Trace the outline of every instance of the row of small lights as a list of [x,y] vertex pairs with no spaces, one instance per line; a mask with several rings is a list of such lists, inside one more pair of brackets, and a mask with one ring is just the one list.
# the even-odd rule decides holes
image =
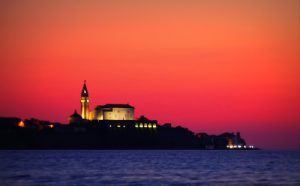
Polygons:
[[[121,127],[125,128],[126,126],[125,125],[121,126],[122,125],[117,125],[117,128],[121,128]],[[112,126],[113,125],[109,125],[110,129]]]
[[[18,127],[23,128],[25,128],[26,127],[24,121],[20,121],[18,124]],[[50,128],[54,128],[54,124],[49,124],[48,127]]]
[[[139,126],[137,122],[135,125],[135,126],[135,128],[155,128],[157,127],[156,124],[153,124],[153,125],[149,123],[148,126],[146,122],[143,126],[142,122]],[[23,128],[25,128],[25,123],[22,121],[21,120],[18,124],[18,127]],[[126,127],[125,125],[121,126],[122,125],[117,125],[117,128],[121,128],[121,127],[125,128]],[[47,126],[50,128],[54,128],[54,126],[55,125],[51,124]],[[112,126],[113,125],[109,125],[110,129]]]
[[147,126],[147,124],[146,122],[143,126],[143,123],[140,123],[140,126],[137,122],[135,125],[135,128],[157,128],[156,124],[154,122],[153,126],[150,122]]
[[[135,125],[135,128],[157,128],[156,124],[151,124],[149,123],[150,124],[145,123],[144,126],[141,122],[139,126],[137,122]],[[118,129],[119,128],[123,128],[121,127],[126,128],[126,125],[121,126],[123,125],[116,125]],[[109,125],[110,129],[112,126],[113,125]]]
[[226,147],[229,149],[244,149],[249,148],[251,149],[256,148],[252,145],[247,146],[245,145],[227,145]]

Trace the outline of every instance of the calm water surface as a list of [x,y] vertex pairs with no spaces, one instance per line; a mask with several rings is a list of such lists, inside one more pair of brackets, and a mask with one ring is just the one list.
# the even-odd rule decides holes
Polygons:
[[5,150],[0,150],[0,185],[20,185],[24,186],[29,185],[179,185],[183,184],[194,185],[281,185],[300,185],[300,151],[212,151],[190,150],[79,150],[21,150],[17,151]]

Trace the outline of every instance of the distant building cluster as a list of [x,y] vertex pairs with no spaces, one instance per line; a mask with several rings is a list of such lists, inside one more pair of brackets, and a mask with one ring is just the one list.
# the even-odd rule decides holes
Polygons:
[[88,90],[85,81],[82,89],[80,103],[81,101],[81,115],[82,119],[89,120],[134,120],[134,107],[133,107],[128,104],[111,104],[101,105],[97,106],[94,110],[90,111],[89,104],[90,102]]
[[237,149],[251,149],[256,148],[252,145],[247,146],[245,140],[241,138],[240,134],[238,131],[236,134],[227,132],[220,135],[209,135],[205,133],[198,133],[197,136],[200,140],[201,141],[200,146],[205,149],[217,149],[221,148],[232,149],[232,150]]
[[81,115],[78,114],[76,110],[70,117],[70,124],[95,123],[106,125],[110,127],[124,128],[127,127],[143,128],[156,129],[157,127],[157,120],[149,120],[143,116],[136,120],[134,118],[134,107],[128,104],[108,104],[96,106],[95,110],[90,110],[89,106],[90,104],[89,93],[86,85],[86,81],[85,81],[82,88],[80,101],[81,107]]
[[47,148],[77,148],[84,149],[89,148],[93,149],[108,148],[166,148],[207,149],[252,150],[256,149],[253,145],[246,145],[245,140],[241,138],[240,133],[225,133],[218,135],[209,135],[205,133],[200,133],[196,134],[186,128],[180,126],[172,127],[171,123],[158,124],[156,120],[150,120],[142,115],[137,119],[134,118],[134,107],[128,104],[108,104],[96,106],[96,109],[90,111],[89,106],[90,102],[86,82],[84,82],[80,98],[81,108],[81,114],[78,114],[76,110],[70,117],[69,124],[63,124],[40,120],[32,118],[23,120],[19,118],[0,117],[0,149],[7,148]]

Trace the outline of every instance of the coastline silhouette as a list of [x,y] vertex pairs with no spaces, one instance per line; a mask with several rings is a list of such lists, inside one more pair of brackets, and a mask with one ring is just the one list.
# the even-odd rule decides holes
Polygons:
[[171,123],[160,124],[155,120],[151,120],[142,115],[138,119],[134,119],[134,107],[128,104],[112,104],[98,105],[94,110],[90,111],[89,105],[90,103],[88,90],[86,85],[86,81],[84,81],[80,99],[81,107],[81,115],[76,111],[70,116],[68,124],[55,123],[36,119],[29,119],[23,120],[19,118],[14,118],[4,117],[0,118],[0,148],[5,149],[103,149],[211,149],[226,149],[251,150],[258,149],[251,145],[247,145],[245,140],[241,137],[239,131],[236,134],[227,132],[219,135],[209,135],[205,133],[201,133],[195,134],[188,129],[180,126],[172,127]]

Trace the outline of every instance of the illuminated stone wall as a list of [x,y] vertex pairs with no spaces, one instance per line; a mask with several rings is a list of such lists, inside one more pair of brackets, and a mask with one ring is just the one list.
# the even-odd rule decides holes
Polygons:
[[94,110],[91,115],[92,120],[134,120],[134,108],[120,108],[115,107],[111,108],[99,108]]
[[89,119],[89,98],[87,97],[81,97],[81,115],[82,119]]

